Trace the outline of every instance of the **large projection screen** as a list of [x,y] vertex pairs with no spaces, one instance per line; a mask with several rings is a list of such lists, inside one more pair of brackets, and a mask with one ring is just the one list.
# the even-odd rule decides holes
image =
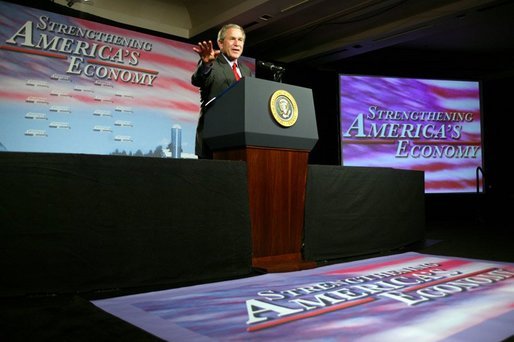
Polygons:
[[464,81],[384,77],[353,75],[340,75],[340,103],[341,161],[344,166],[355,166],[388,167],[411,170],[423,170],[425,174],[425,193],[461,193],[482,191],[482,180],[477,168],[482,168],[482,159],[480,84],[476,81]]

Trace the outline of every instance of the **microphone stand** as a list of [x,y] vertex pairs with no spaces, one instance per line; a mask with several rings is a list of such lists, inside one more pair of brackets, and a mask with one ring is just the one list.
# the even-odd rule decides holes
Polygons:
[[277,69],[273,74],[273,80],[276,82],[282,83],[283,73],[284,75],[285,69]]

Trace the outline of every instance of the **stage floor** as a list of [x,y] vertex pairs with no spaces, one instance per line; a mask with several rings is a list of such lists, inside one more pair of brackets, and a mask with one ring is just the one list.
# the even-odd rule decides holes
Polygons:
[[93,301],[95,305],[112,314],[165,340],[196,341],[260,341],[264,340],[289,341],[320,341],[335,340],[368,341],[418,340],[429,341],[500,341],[514,335],[514,264],[407,252],[294,272],[272,273],[241,279]]
[[[65,294],[50,294],[33,297],[0,298],[0,340],[5,341],[49,340],[98,341],[126,340],[135,341],[156,341],[163,340],[123,320],[107,313],[91,303],[90,301],[156,291],[166,290],[166,285],[155,288],[136,288],[112,289],[91,293]],[[425,254],[443,255],[492,261],[494,265],[514,262],[514,256],[508,226],[485,226],[473,223],[440,222],[427,225],[427,239],[424,245],[413,246],[399,251],[390,251],[393,256],[409,251],[413,251]],[[382,254],[344,260],[327,261],[326,265],[348,264],[355,261],[384,256]],[[189,287],[200,284],[185,283],[176,288]],[[257,274],[249,274],[248,278],[258,276]],[[458,293],[451,296],[455,298],[463,294]],[[223,282],[229,279],[218,279]],[[289,323],[282,325],[288,327]]]

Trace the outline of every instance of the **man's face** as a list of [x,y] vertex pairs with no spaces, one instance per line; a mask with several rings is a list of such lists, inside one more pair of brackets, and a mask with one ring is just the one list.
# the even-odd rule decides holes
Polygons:
[[224,53],[230,60],[234,60],[238,59],[241,55],[243,51],[244,43],[244,39],[243,34],[240,29],[231,28],[226,31],[225,37],[223,41],[218,41],[218,45],[222,53]]

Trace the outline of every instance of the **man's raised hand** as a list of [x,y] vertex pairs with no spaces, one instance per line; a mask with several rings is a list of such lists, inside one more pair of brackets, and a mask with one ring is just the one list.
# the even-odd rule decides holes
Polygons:
[[198,46],[193,47],[193,51],[197,52],[204,64],[208,64],[214,60],[220,53],[220,50],[215,50],[213,46],[213,44],[211,40],[208,41],[198,42]]

